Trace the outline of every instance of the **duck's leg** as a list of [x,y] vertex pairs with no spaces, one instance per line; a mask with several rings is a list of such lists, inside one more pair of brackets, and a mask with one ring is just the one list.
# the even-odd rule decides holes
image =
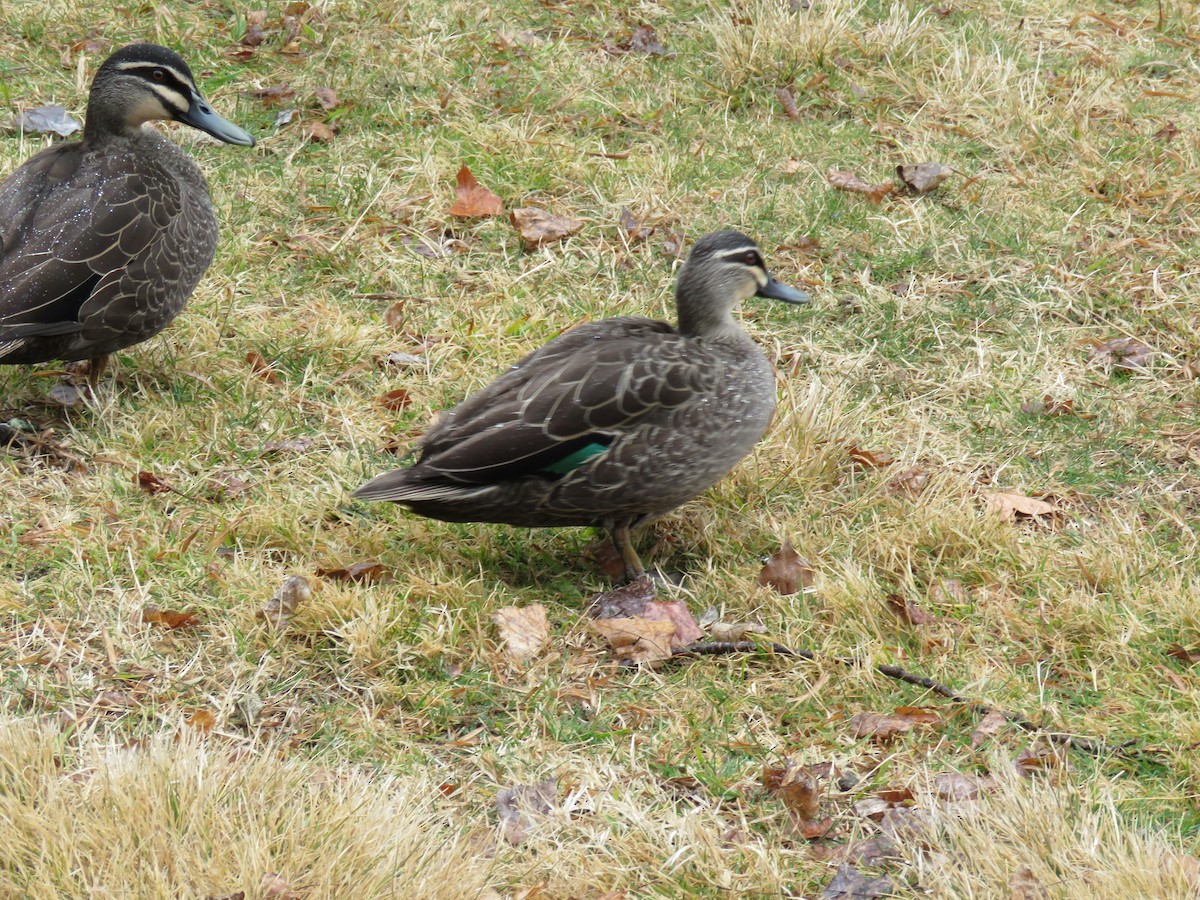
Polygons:
[[639,557],[632,545],[630,537],[630,522],[624,521],[614,524],[610,529],[610,535],[614,546],[620,555],[625,567],[626,580],[631,582],[643,577],[646,573]]
[[109,354],[102,354],[92,358],[88,361],[87,382],[93,396],[97,395],[99,380],[108,365],[109,359]]

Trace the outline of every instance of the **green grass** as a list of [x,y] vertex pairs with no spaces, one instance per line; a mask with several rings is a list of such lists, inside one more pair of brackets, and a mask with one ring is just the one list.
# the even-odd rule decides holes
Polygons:
[[[170,43],[187,57],[213,105],[261,139],[251,151],[172,132],[206,170],[223,228],[219,255],[185,312],[163,336],[119,354],[98,408],[59,411],[45,404],[49,366],[0,370],[0,418],[32,421],[85,468],[68,471],[52,456],[0,456],[0,711],[16,777],[0,821],[51,852],[0,851],[0,891],[21,895],[213,896],[263,890],[269,871],[316,896],[512,896],[542,883],[544,897],[817,896],[834,874],[827,848],[873,832],[851,803],[881,788],[913,787],[924,807],[937,772],[993,772],[1004,785],[976,814],[962,809],[889,871],[905,891],[952,897],[1006,895],[1015,865],[1029,863],[1056,897],[1184,896],[1196,886],[1200,680],[1169,648],[1200,646],[1197,512],[1200,321],[1194,310],[1200,246],[1195,60],[1200,19],[1188,3],[1157,4],[821,2],[793,11],[786,2],[613,4],[315,3],[286,54],[282,5],[269,6],[264,43],[245,61],[235,57],[248,9],[202,0],[152,20],[138,7],[0,4],[0,99],[13,111],[58,101],[82,117],[87,81],[108,49],[138,38]],[[762,444],[726,481],[639,537],[645,557],[684,576],[688,607],[767,625],[770,639],[819,653],[822,663],[718,656],[654,672],[619,668],[582,611],[606,580],[585,558],[586,533],[438,523],[347,497],[364,478],[399,464],[384,444],[408,445],[430,418],[581,319],[631,314],[669,317],[676,262],[663,243],[728,226],[754,236],[777,276],[817,297],[804,311],[749,302],[742,317],[782,374],[777,422]],[[896,663],[1045,724],[1149,751],[1139,759],[1080,753],[1026,785],[1002,777],[1030,739],[1009,728],[973,750],[974,715],[832,657]],[[825,787],[834,832],[816,845],[791,837],[783,804],[761,789],[761,769],[786,757],[853,767],[862,780],[848,793]],[[530,205],[585,220],[579,236],[529,254],[506,219],[461,223],[446,214],[463,163],[510,208]],[[831,167],[883,183],[899,162],[942,161],[961,173],[932,195],[869,201],[826,184]],[[562,807],[518,848],[495,836],[497,792],[556,775]],[[524,670],[506,662],[491,617],[498,607],[545,604],[551,645]],[[852,715],[909,705],[937,706],[946,721],[881,747],[852,736]],[[817,568],[816,591],[785,598],[755,584],[760,565],[786,535]],[[998,522],[979,495],[1000,489],[1053,498],[1067,513],[1054,527]],[[308,576],[315,594],[284,635],[267,633],[254,614],[290,573]],[[1132,334],[1159,350],[1146,370],[1113,374],[1089,360],[1094,344]],[[182,836],[152,849],[165,875],[135,864],[137,846],[114,841],[109,854],[70,855],[114,828]],[[316,570],[377,559],[393,577],[371,585],[319,579]],[[198,612],[199,626],[170,632],[138,623],[145,605]],[[673,56],[626,54],[618,47],[640,23],[652,24]],[[932,626],[900,625],[886,604],[897,593],[940,617]],[[11,172],[41,141],[0,137],[0,174]],[[622,207],[659,231],[627,247],[617,225]],[[894,476],[916,466],[931,477],[917,498],[888,490]],[[430,260],[411,249],[421,239],[455,238],[461,251]],[[249,814],[256,789],[287,814],[274,827]],[[1021,410],[1048,395],[1083,415],[1053,417]],[[850,446],[894,456],[885,469],[856,467]],[[180,493],[146,494],[137,472],[152,471]],[[274,366],[277,383],[256,377],[245,357],[255,350]],[[414,403],[398,414],[375,399],[402,386]],[[154,799],[181,778],[204,800]],[[269,104],[251,92],[286,83],[295,99]],[[403,368],[379,363],[390,352],[418,353],[425,364]],[[304,139],[311,120],[338,129],[327,145]],[[801,115],[787,119],[774,92],[790,86]],[[184,723],[200,709],[216,716],[207,736]],[[1101,846],[1102,871],[1066,862]],[[342,104],[322,112],[312,92],[327,85]],[[247,487],[222,498],[213,482],[233,476]],[[405,304],[399,331],[384,321],[394,303]],[[695,777],[694,795],[666,780]]]

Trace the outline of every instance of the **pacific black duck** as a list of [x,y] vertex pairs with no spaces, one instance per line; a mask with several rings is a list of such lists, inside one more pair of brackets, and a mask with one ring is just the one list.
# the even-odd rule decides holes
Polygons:
[[27,364],[54,360],[89,360],[89,379],[93,390],[110,354],[160,333],[179,313],[214,257],[218,234],[217,221],[205,179],[191,157],[169,140],[141,126],[151,120],[175,120],[189,125],[227,143],[254,146],[253,136],[213,111],[201,94],[186,63],[176,52],[156,44],[140,43],[121,47],[100,66],[91,86],[82,141],[55,145],[33,156],[0,185],[0,364]]
[[680,272],[675,290],[679,324],[623,316],[580,325],[543,346],[438,419],[421,440],[416,464],[375,477],[353,492],[356,498],[401,502],[420,515],[446,521],[496,522],[517,526],[597,526],[608,531],[631,581],[645,572],[630,540],[630,529],[661,516],[712,486],[746,455],[766,431],[777,403],[774,373],[768,359],[730,314],[741,300],[756,295],[794,303],[808,302],[809,296],[771,278],[755,242],[736,231],[720,231],[699,239]]

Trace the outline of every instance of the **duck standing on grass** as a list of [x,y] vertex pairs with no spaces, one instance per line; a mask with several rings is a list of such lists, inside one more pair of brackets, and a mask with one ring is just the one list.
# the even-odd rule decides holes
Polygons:
[[741,460],[765,433],[777,405],[774,372],[766,356],[730,314],[743,299],[756,295],[793,303],[807,303],[809,295],[773,280],[754,241],[736,231],[720,231],[699,239],[679,274],[675,295],[679,324],[621,316],[580,325],[543,346],[438,419],[421,440],[416,464],[375,477],[354,491],[355,498],[401,502],[420,515],[451,522],[492,522],[520,526],[598,526],[608,531],[631,581],[645,572],[629,538],[631,529],[661,516],[711,487]]
[[120,48],[101,65],[91,87],[82,141],[55,145],[33,156],[0,184],[0,364],[28,364],[54,360],[89,360],[88,379],[93,391],[111,353],[153,337],[179,314],[213,258],[218,238],[217,219],[201,169],[176,144],[141,126],[151,120],[178,120],[227,143],[254,146],[253,136],[210,109],[185,62],[176,52],[154,44],[140,43]]

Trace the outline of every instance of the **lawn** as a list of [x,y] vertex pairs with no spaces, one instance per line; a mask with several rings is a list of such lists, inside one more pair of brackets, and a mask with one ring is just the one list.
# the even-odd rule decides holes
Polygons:
[[[165,128],[205,169],[223,231],[216,259],[182,316],[162,335],[117,355],[94,403],[57,404],[60,365],[0,367],[0,419],[27,436],[0,459],[0,895],[19,897],[387,897],[502,898],[839,897],[1190,898],[1200,886],[1200,102],[1200,7],[1184,1],[752,0],[743,3],[367,2],[93,4],[0,2],[0,116],[56,102],[82,120],[90,76],[113,48],[139,39],[180,50],[215,109],[256,135],[257,148],[223,146],[188,128]],[[761,625],[760,649],[625,666],[585,615],[590,597],[610,586],[586,531],[440,523],[348,496],[365,479],[395,466],[434,416],[573,324],[620,314],[673,318],[672,282],[692,242],[722,227],[752,235],[777,278],[814,295],[808,308],[749,300],[739,317],[776,365],[780,406],[768,436],[720,485],[637,535],[638,548],[697,619]],[[579,219],[575,235],[528,250],[508,216],[454,217],[455,176],[464,165],[506,205]],[[545,608],[550,637],[530,659],[516,660],[493,617],[512,606]],[[807,588],[786,595],[758,576],[786,540],[810,565]],[[312,594],[282,628],[257,614],[290,576],[305,578]],[[898,164],[940,162],[954,173],[929,193],[893,189]],[[50,140],[0,132],[0,177]],[[983,705],[963,704],[879,672],[884,664],[925,676]],[[875,194],[835,189],[830,171],[855,172]],[[768,642],[814,654],[811,660],[769,652]],[[999,725],[983,706],[1025,718]]]

